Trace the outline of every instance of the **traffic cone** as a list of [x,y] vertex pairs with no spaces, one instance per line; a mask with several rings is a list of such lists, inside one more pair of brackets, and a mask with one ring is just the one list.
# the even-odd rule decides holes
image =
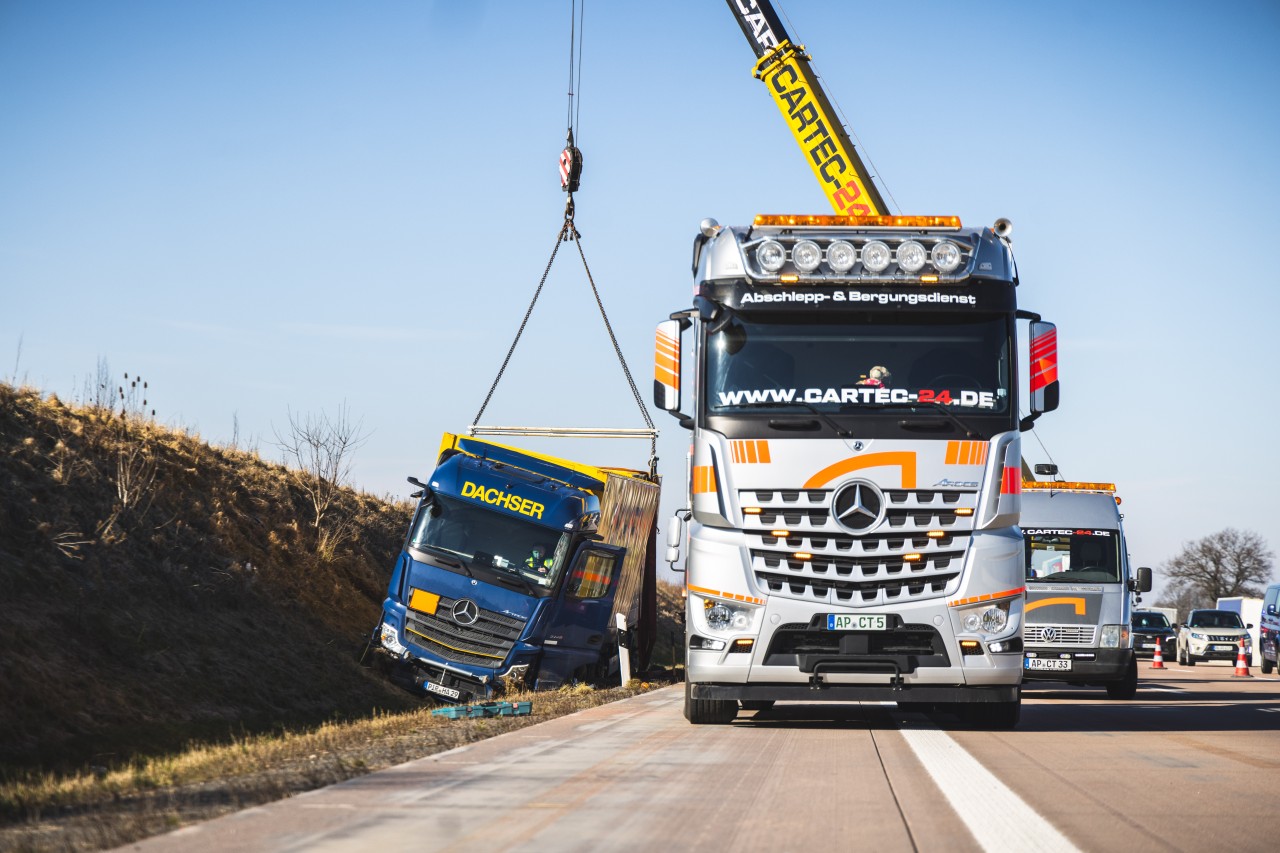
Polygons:
[[1164,669],[1166,667],[1163,661],[1162,652],[1162,638],[1158,637],[1156,639],[1156,646],[1153,657],[1153,660],[1150,668],[1155,669]]
[[1239,650],[1235,670],[1232,677],[1252,677],[1249,671],[1246,659],[1245,646],[1243,638],[1239,642]]

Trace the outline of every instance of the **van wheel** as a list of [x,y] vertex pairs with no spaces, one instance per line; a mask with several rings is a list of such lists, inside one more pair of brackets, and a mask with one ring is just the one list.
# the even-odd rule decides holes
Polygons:
[[1113,699],[1128,700],[1133,698],[1136,693],[1138,675],[1136,661],[1131,659],[1130,665],[1126,669],[1124,677],[1119,681],[1111,682],[1106,685],[1108,696]]
[[[1261,672],[1265,675],[1270,674],[1276,664],[1265,657],[1263,653],[1261,660]],[[1277,649],[1277,659],[1280,660],[1280,646]]]
[[707,724],[722,725],[731,723],[736,717],[738,710],[738,702],[733,700],[699,699],[692,698],[691,685],[686,680],[685,690],[684,715],[689,722],[696,725]]

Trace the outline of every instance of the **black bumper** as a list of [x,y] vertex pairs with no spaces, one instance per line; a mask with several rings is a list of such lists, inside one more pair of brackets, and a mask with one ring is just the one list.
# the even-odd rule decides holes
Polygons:
[[[1068,655],[1072,665],[1071,670],[1027,670],[1024,656],[1024,681],[1048,681],[1078,683],[1099,683],[1123,680],[1135,655],[1133,649],[1092,649],[1037,647],[1026,651],[1028,655],[1033,654],[1040,658],[1063,660],[1063,655]],[[1085,654],[1090,657],[1078,657]]]
[[823,702],[889,701],[929,703],[982,703],[1011,702],[1019,700],[1019,687],[1014,685],[970,687],[962,686],[932,685],[901,686],[883,685],[828,684],[820,687],[798,684],[742,684],[690,683],[691,698],[700,699]]

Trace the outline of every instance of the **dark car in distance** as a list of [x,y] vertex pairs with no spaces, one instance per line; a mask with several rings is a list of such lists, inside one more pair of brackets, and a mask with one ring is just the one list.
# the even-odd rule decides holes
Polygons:
[[1132,612],[1131,621],[1131,632],[1133,647],[1136,656],[1154,657],[1158,638],[1161,645],[1162,658],[1170,663],[1176,659],[1176,632],[1164,613],[1157,611],[1139,611]]

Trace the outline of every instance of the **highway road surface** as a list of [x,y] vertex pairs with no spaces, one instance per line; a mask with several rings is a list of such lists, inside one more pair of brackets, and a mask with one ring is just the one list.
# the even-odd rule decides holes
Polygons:
[[907,850],[1270,851],[1280,849],[1280,682],[1274,675],[1234,679],[1232,666],[1218,663],[1155,671],[1143,660],[1139,693],[1132,702],[1108,700],[1104,690],[1048,686],[1026,690],[1020,727],[1007,733],[960,729],[953,718],[902,712],[893,704],[781,704],[766,712],[744,713],[730,726],[691,726],[682,718],[683,687],[672,687],[551,721],[278,802],[175,831],[125,848],[147,851],[376,851],[409,850],[525,851],[780,851]]

